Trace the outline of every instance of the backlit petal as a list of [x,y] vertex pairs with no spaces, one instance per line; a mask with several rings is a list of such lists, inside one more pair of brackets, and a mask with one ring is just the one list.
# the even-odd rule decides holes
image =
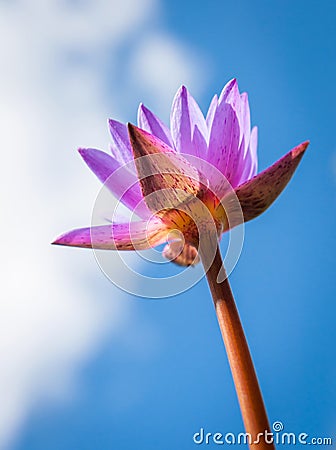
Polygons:
[[240,96],[238,86],[236,79],[232,79],[225,85],[220,95],[218,102],[218,104],[224,103],[228,103],[229,104],[238,112],[240,111]]
[[140,104],[138,111],[138,127],[152,134],[164,142],[169,146],[173,148],[173,143],[170,132],[168,128],[158,117],[142,104]]
[[142,200],[143,200],[141,189],[136,174],[129,170],[127,166],[122,165],[115,159],[106,153],[99,150],[87,148],[88,149],[79,149],[79,152],[88,166],[95,174],[98,178],[113,194],[117,198],[131,210],[134,210],[137,205],[136,213],[141,217],[145,218],[149,216],[149,212],[148,209]]
[[126,125],[115,120],[109,118],[109,128],[111,136],[112,141],[111,150],[112,156],[122,164],[132,161],[133,157],[127,129]]
[[240,117],[241,137],[244,136],[245,138],[244,146],[243,151],[243,155],[241,156],[245,156],[248,149],[248,147],[250,140],[251,127],[250,112],[248,97],[247,93],[242,93],[240,97],[241,98]]
[[207,139],[208,131],[204,116],[197,103],[188,91],[183,85],[178,91],[173,101],[171,113],[171,131],[176,150],[181,153],[191,154],[194,155],[196,151],[195,147],[193,143],[193,138],[195,126],[197,126],[201,134]]
[[230,160],[237,158],[239,142],[239,126],[237,114],[231,105],[226,103],[221,103],[216,110],[211,130],[207,157],[209,162],[227,177],[230,182],[233,174],[227,172],[227,169],[231,167]]
[[194,156],[198,157],[199,158],[204,159],[206,158],[207,150],[207,143],[203,135],[199,130],[197,126],[195,126],[192,140],[194,151]]
[[100,249],[113,250],[144,250],[161,244],[167,241],[167,229],[160,220],[156,219],[149,222],[143,221],[139,222],[119,223],[114,223],[106,225],[76,229],[66,233],[55,240],[52,244],[76,247]]
[[213,122],[214,117],[218,104],[218,97],[216,93],[213,98],[210,104],[206,117],[206,124],[208,128],[208,130],[210,130]]
[[[240,160],[240,166],[237,170],[237,174],[240,178],[237,184],[242,184],[253,177],[257,174],[258,164],[257,150],[258,136],[258,131],[257,127],[254,127],[250,135],[250,140],[248,144],[246,154]],[[244,146],[244,141],[247,135],[245,135],[242,142],[242,146]],[[241,148],[241,154],[243,153]]]

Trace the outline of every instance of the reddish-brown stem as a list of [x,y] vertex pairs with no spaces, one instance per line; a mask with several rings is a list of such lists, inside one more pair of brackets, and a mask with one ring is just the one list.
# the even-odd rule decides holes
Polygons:
[[[223,281],[217,282],[217,278],[220,270],[224,271],[223,263],[217,242],[217,247],[214,259],[207,264],[207,254],[201,254],[201,258],[206,271],[207,278],[214,303],[218,321],[224,342],[238,398],[246,432],[251,435],[252,441],[249,446],[251,450],[275,449],[275,445],[271,443],[271,434],[268,420],[262,396],[250,352],[229,283],[228,278],[222,276]],[[256,442],[259,436],[259,443]]]

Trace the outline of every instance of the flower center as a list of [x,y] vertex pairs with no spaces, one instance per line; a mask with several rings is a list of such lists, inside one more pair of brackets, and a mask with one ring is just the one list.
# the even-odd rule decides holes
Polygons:
[[179,204],[176,208],[163,209],[156,214],[166,225],[169,229],[179,230],[182,233],[186,243],[193,245],[197,248],[202,237],[208,235],[209,232],[215,232],[219,237],[222,231],[222,225],[218,217],[217,218],[216,208],[218,204],[218,200],[215,195],[208,190],[206,190],[199,193],[197,197],[193,196],[189,197],[187,201]]

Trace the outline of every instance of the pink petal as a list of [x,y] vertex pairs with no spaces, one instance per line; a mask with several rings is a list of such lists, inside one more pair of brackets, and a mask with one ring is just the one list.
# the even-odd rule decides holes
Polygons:
[[251,126],[250,115],[250,111],[247,93],[242,93],[240,97],[241,98],[240,119],[241,133],[241,137],[244,136],[245,138],[245,143],[243,156],[245,156],[248,149],[248,147],[250,140]]
[[[239,134],[240,130],[237,115],[232,106],[224,102],[219,105],[215,113],[210,135],[207,160],[227,177],[230,182],[232,181],[232,176],[231,169],[234,164],[229,161],[237,157],[239,142]],[[230,167],[230,173],[226,170]]]
[[207,143],[203,135],[200,131],[196,124],[195,126],[192,141],[193,146],[194,150],[194,156],[199,157],[197,158],[205,159],[207,151]]
[[131,210],[134,210],[139,203],[136,212],[140,217],[145,218],[149,217],[149,211],[143,201],[141,190],[136,174],[129,170],[129,165],[127,166],[122,165],[115,159],[106,153],[95,149],[88,148],[86,149],[79,149],[79,152],[88,166],[95,174],[98,178],[113,194],[117,198]]
[[154,136],[129,123],[129,131],[131,143],[133,149],[136,166],[144,198],[149,209],[155,213],[160,210],[170,208],[175,208],[181,204],[199,193],[202,185],[207,185],[207,180],[200,180],[200,174],[197,169],[190,164],[183,156],[174,151],[163,142]]
[[208,130],[211,130],[211,128],[216,110],[218,105],[218,97],[216,93],[213,98],[210,104],[206,117],[206,124],[208,128]]
[[233,169],[234,175],[232,181],[232,185],[235,187],[256,175],[258,163],[257,152],[257,129],[255,126],[251,132],[250,110],[247,93],[242,93],[240,97],[241,101],[240,110],[240,141],[237,159],[235,166]]
[[[271,166],[253,178],[238,187],[235,191],[241,206],[245,222],[253,219],[265,211],[275,200],[283,190],[290,180],[296,169],[309,143],[308,141],[297,146]],[[236,204],[233,194],[229,194],[221,201],[225,208],[226,213],[230,218],[230,228],[231,228],[241,223],[240,216],[235,214]],[[224,225],[224,231],[230,229],[228,224],[225,220]]]
[[246,146],[245,142],[247,137],[243,135],[235,157],[231,164],[231,169],[232,173],[231,184],[234,188],[246,181],[247,179],[246,173],[250,173],[251,163],[246,156],[244,159],[244,149]]
[[164,142],[169,146],[173,148],[173,142],[171,136],[170,131],[166,125],[154,114],[147,108],[141,103],[138,110],[138,127],[152,134]]
[[238,86],[236,79],[232,79],[225,85],[220,95],[218,102],[219,106],[222,103],[227,103],[231,105],[235,110],[235,111],[239,113],[240,109],[240,96]]
[[257,149],[258,135],[258,131],[257,127],[254,127],[250,135],[250,140],[247,146],[247,150],[244,157],[242,148],[243,148],[245,144],[245,140],[246,136],[244,135],[240,151],[241,155],[239,163],[240,165],[237,171],[237,181],[236,185],[244,183],[253,177],[257,174],[258,164]]
[[171,131],[176,150],[181,153],[191,154],[195,154],[196,150],[193,142],[193,138],[195,126],[197,126],[202,135],[207,139],[208,131],[204,117],[197,103],[184,86],[182,86],[178,91],[173,101],[171,113]]
[[132,161],[133,157],[127,129],[126,125],[115,120],[109,118],[109,128],[112,140],[111,151],[113,157],[122,164]]
[[250,137],[250,139],[248,151],[251,155],[251,162],[252,160],[251,167],[251,171],[249,175],[249,179],[250,178],[254,177],[257,173],[258,167],[257,144],[258,146],[258,129],[255,125],[252,130]]
[[53,242],[53,244],[76,247],[100,249],[113,250],[144,250],[161,244],[167,241],[167,229],[160,220],[156,219],[149,222],[143,221],[139,222],[121,223],[77,229],[73,230],[62,235]]

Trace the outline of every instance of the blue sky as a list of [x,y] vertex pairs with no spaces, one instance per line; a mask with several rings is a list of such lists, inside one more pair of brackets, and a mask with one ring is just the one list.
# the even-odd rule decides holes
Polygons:
[[[205,111],[212,97],[232,76],[238,78],[240,89],[249,93],[253,124],[259,127],[259,163],[262,170],[304,139],[312,142],[293,180],[273,206],[262,216],[246,225],[243,252],[230,279],[258,373],[270,420],[283,422],[286,431],[336,439],[335,392],[335,281],[334,272],[335,226],[336,147],[334,142],[336,61],[334,20],[336,9],[332,1],[228,1],[190,2],[148,0],[132,17],[120,13],[126,25],[117,32],[112,32],[103,12],[113,15],[104,2],[96,2],[97,14],[80,15],[86,3],[78,2],[57,17],[47,16],[40,36],[30,37],[31,60],[22,60],[25,84],[19,79],[20,67],[13,66],[14,77],[2,78],[2,88],[34,92],[37,125],[29,122],[27,130],[42,130],[44,141],[37,132],[29,133],[31,158],[19,160],[31,175],[37,190],[42,186],[46,194],[35,207],[46,207],[27,222],[43,224],[32,247],[22,246],[26,264],[19,268],[24,274],[34,251],[41,247],[38,263],[29,268],[41,282],[31,289],[26,279],[21,277],[28,291],[17,291],[15,308],[30,308],[42,291],[34,321],[23,314],[13,321],[13,330],[27,329],[27,334],[13,335],[9,324],[3,336],[9,339],[5,363],[14,370],[1,380],[3,392],[9,392],[8,409],[15,403],[18,412],[7,418],[8,428],[2,430],[7,447],[14,450],[50,450],[69,449],[164,450],[197,448],[191,437],[202,427],[211,433],[244,431],[224,349],[205,280],[187,292],[169,299],[140,299],[117,291],[102,274],[89,251],[46,247],[44,243],[66,229],[86,224],[99,186],[74,152],[79,145],[107,145],[106,117],[135,121],[137,104],[142,101],[167,119],[173,93],[180,84],[187,84]],[[35,13],[21,14],[28,3],[17,1],[11,12],[1,6],[4,19],[37,27],[40,4],[35,2]],[[31,98],[19,96],[9,103],[13,109],[29,111]],[[14,43],[8,56],[20,61],[26,47]],[[10,144],[21,145],[14,132],[8,136]],[[35,157],[43,171],[28,166]],[[17,221],[15,207],[9,214],[9,223]],[[28,349],[22,343],[36,334]],[[11,381],[10,374],[19,372],[22,376]],[[23,209],[24,217],[31,217],[31,210]],[[34,70],[41,60],[43,70]],[[159,272],[155,266],[151,269],[156,277]],[[44,32],[48,39],[42,48]],[[78,13],[82,21],[73,21]],[[10,254],[19,258],[19,250]]]

